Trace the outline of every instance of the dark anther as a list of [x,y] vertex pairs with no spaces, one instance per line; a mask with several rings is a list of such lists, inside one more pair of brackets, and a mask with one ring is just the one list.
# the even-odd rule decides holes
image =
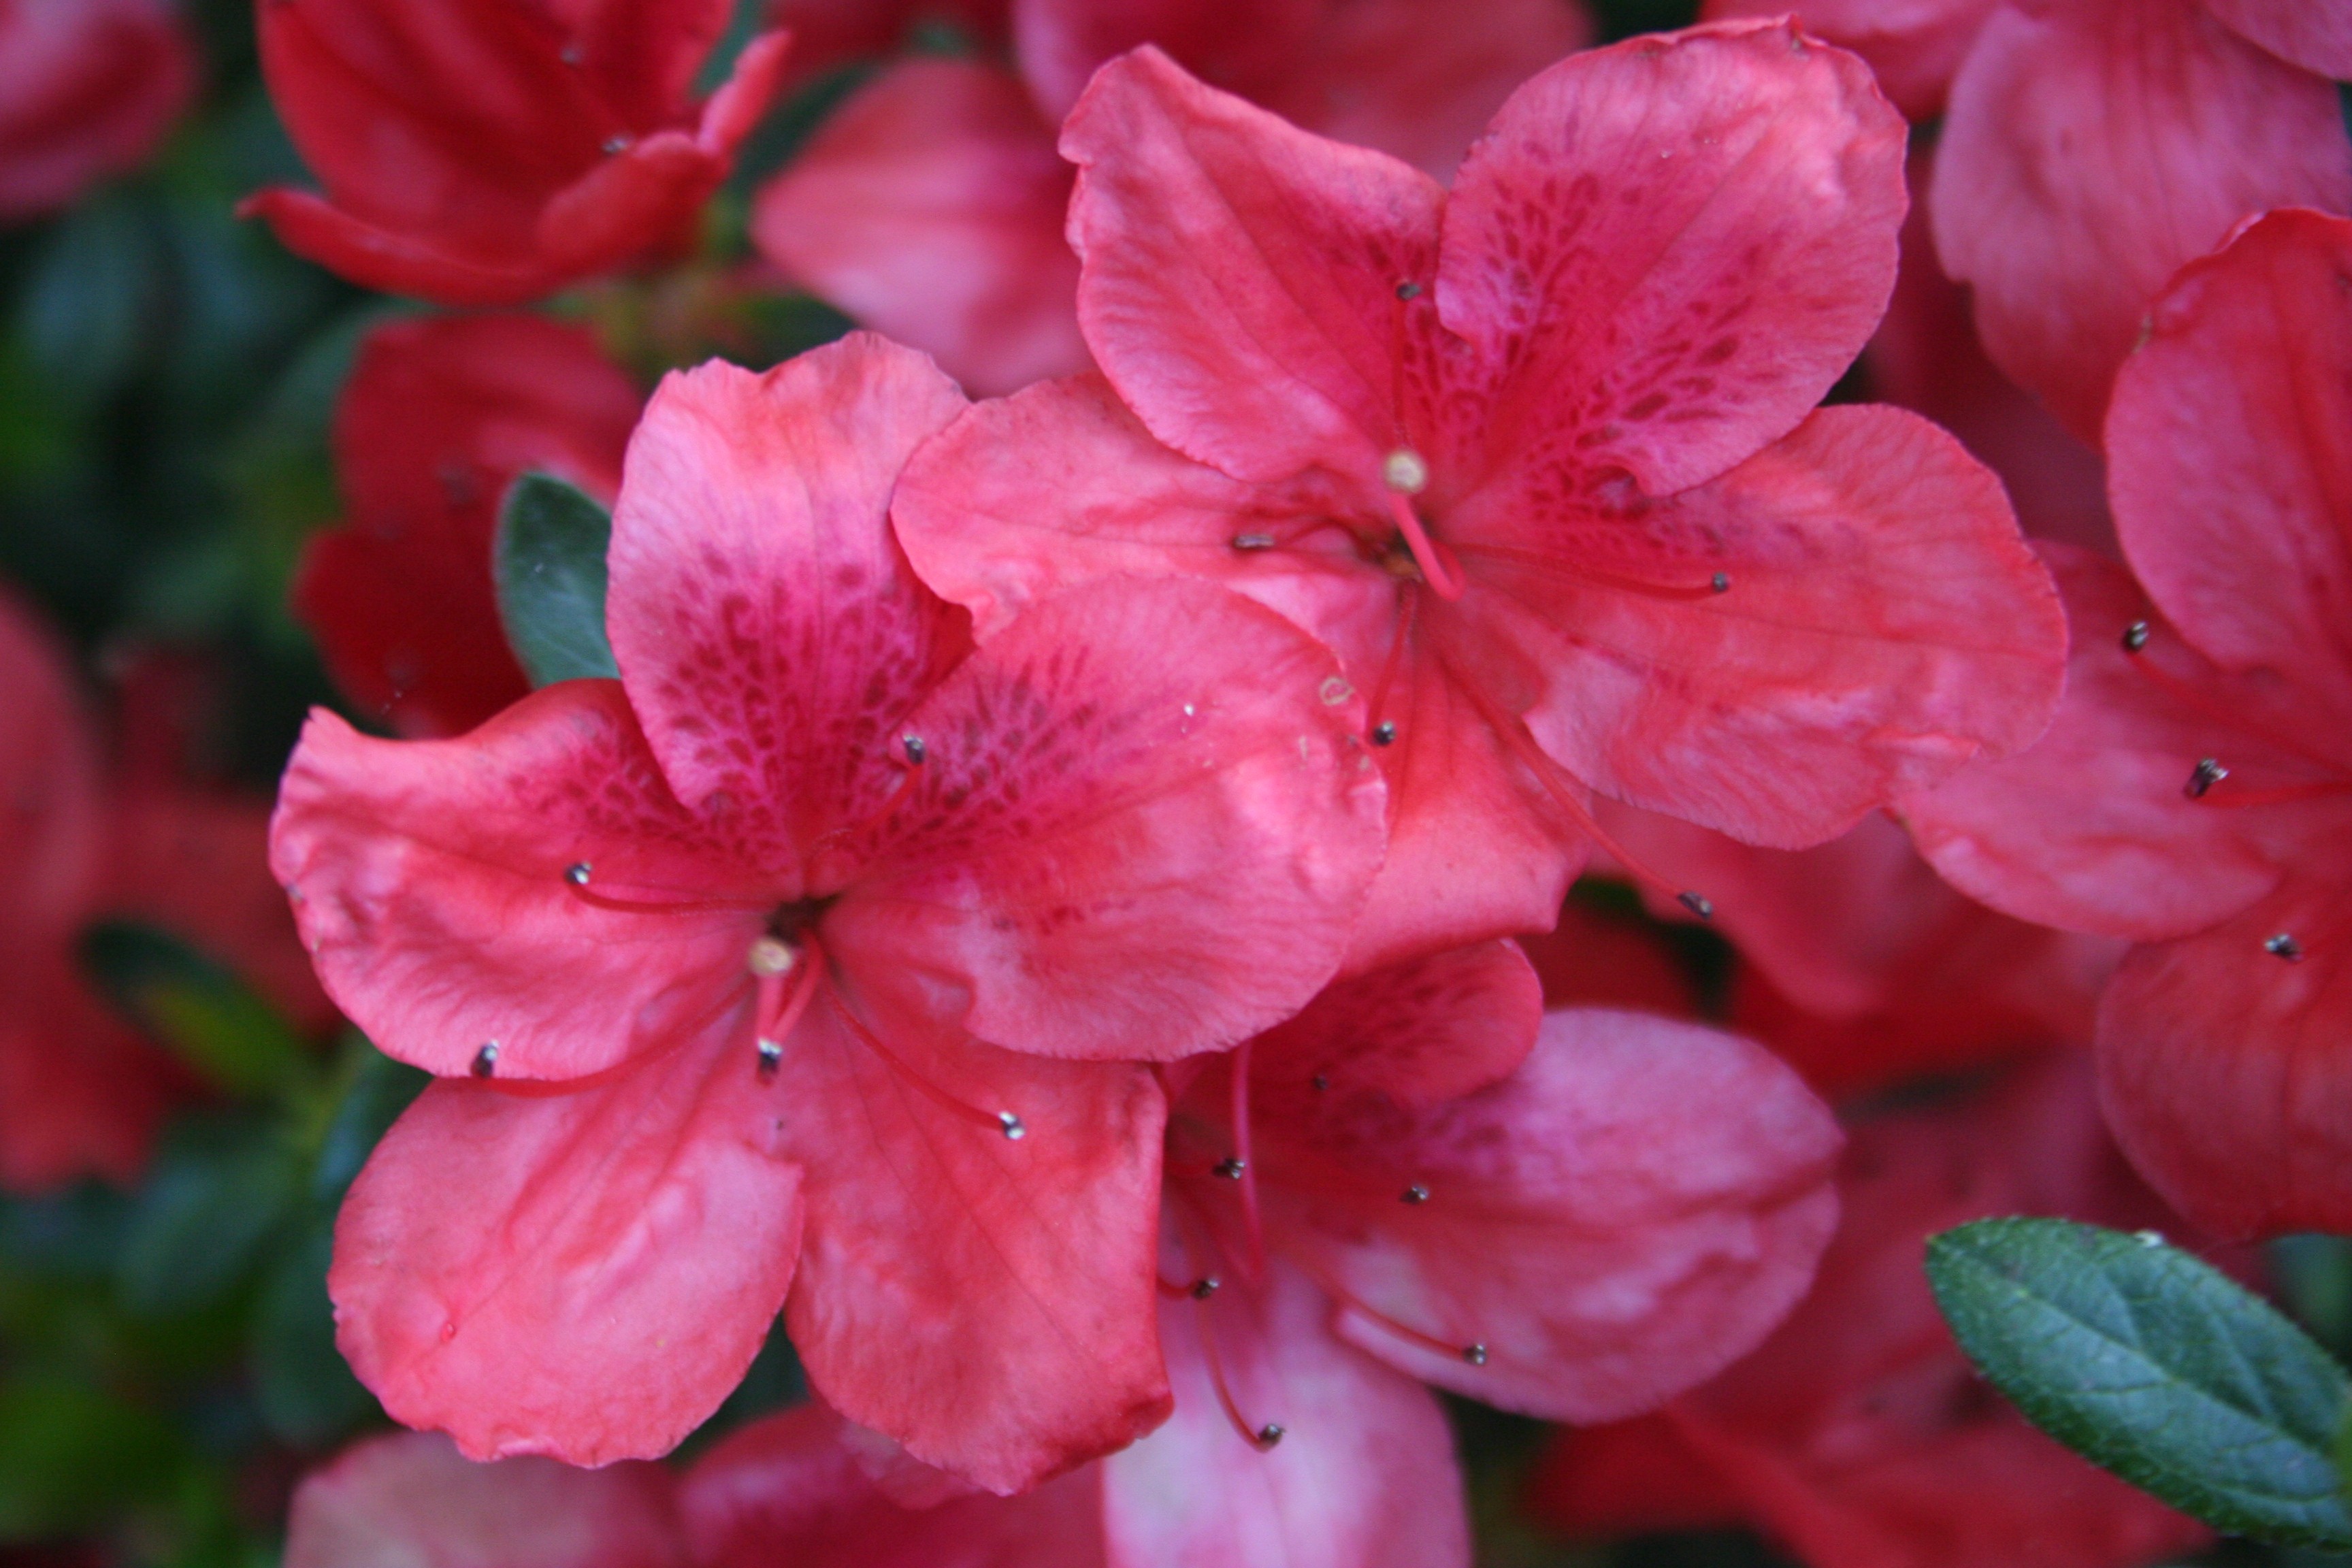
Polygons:
[[1728,574],[1719,572],[1713,574],[1710,583],[1710,588],[1712,592],[1718,595],[1727,593],[1732,585]]
[[1423,286],[1417,282],[1406,281],[1397,284],[1395,291],[1397,297],[1402,300],[1409,301],[1420,296],[1423,291]]
[[566,880],[575,887],[585,887],[591,879],[592,868],[590,863],[583,861],[573,864],[567,868],[564,874]]
[[1711,921],[1714,913],[1714,906],[1709,899],[1694,890],[1685,890],[1676,895],[1678,901],[1697,918],[1703,921]]
[[495,1071],[499,1054],[499,1046],[495,1040],[482,1045],[476,1054],[471,1064],[471,1074],[478,1079],[489,1079]]
[[1190,1289],[1190,1293],[1195,1300],[1205,1300],[1214,1295],[1221,1286],[1221,1280],[1213,1275],[1197,1279]]
[[1212,1174],[1224,1179],[1238,1180],[1245,1170],[1244,1162],[1238,1157],[1228,1156],[1213,1168]]
[[1015,1142],[1023,1140],[1026,1134],[1025,1124],[1020,1117],[1010,1111],[999,1111],[997,1117],[1001,1131],[1005,1139]]
[[1416,1183],[1407,1186],[1401,1194],[1401,1201],[1411,1205],[1418,1205],[1427,1203],[1431,1196],[1429,1189],[1423,1184]]
[[1231,542],[1234,549],[1243,552],[1255,552],[1274,549],[1276,542],[1273,535],[1263,533],[1242,533],[1234,535]]
[[1370,738],[1374,745],[1383,747],[1392,744],[1396,739],[1397,730],[1393,721],[1384,721],[1372,727]]
[[1330,1076],[1324,1072],[1317,1072],[1310,1079],[1311,1087],[1318,1092],[1329,1090],[1331,1083]]
[[1465,1363],[1474,1366],[1483,1366],[1487,1363],[1488,1354],[1486,1347],[1482,1343],[1474,1342],[1463,1348],[1462,1354]]
[[2184,793],[2189,798],[2195,799],[2204,797],[2213,785],[2229,776],[2229,770],[2214,758],[2209,757],[2201,760],[2197,763],[2184,789]]
[[1286,1428],[1278,1424],[1267,1423],[1260,1428],[1255,1438],[1256,1445],[1262,1449],[1269,1449],[1277,1445],[1286,1434]]
[[2145,620],[2136,620],[2128,625],[2122,636],[2121,646],[2126,653],[2137,654],[2147,646],[2150,634],[2150,624]]
[[781,1043],[762,1037],[757,1041],[758,1074],[762,1080],[772,1080],[780,1067],[782,1052]]
[[2266,952],[2288,963],[2300,962],[2304,955],[2304,951],[2299,942],[2289,933],[2280,932],[2266,939],[2263,944]]
[[919,736],[908,735],[902,738],[902,745],[907,760],[910,764],[920,765],[927,760],[927,743]]
[[617,134],[604,141],[602,149],[607,155],[616,155],[627,151],[632,144],[631,138],[625,134]]

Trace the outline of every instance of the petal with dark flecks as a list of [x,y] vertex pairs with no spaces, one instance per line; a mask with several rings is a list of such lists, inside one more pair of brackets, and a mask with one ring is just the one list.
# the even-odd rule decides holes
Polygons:
[[[486,1044],[497,1044],[487,1067],[512,1079],[574,1079],[671,1047],[751,994],[744,962],[767,905],[750,899],[758,866],[735,840],[713,835],[671,797],[615,683],[578,681],[544,689],[468,736],[446,742],[387,742],[362,736],[331,713],[315,712],[285,776],[271,836],[271,869],[293,898],[297,924],[330,994],[386,1053],[447,1077],[475,1070]],[[655,906],[650,911],[597,907],[582,891]],[[587,866],[584,890],[567,873]]]
[[802,1173],[782,1148],[783,1118],[819,1110],[785,1104],[759,1075],[740,1020],[730,1020],[667,1058],[596,1087],[542,1098],[465,1080],[432,1084],[380,1143],[341,1208],[328,1285],[336,1304],[339,1348],[396,1420],[449,1432],[469,1458],[542,1454],[586,1467],[665,1453],[707,1417],[742,1377],[783,1304],[803,1229]]

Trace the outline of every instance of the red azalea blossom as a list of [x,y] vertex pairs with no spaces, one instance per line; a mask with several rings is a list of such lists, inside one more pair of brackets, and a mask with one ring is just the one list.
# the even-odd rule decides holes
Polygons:
[[497,608],[492,556],[497,514],[511,480],[526,470],[551,471],[609,503],[619,488],[622,455],[643,403],[639,392],[583,331],[525,314],[396,321],[373,329],[362,342],[336,413],[333,442],[350,520],[309,542],[293,588],[294,610],[312,632],[333,678],[361,710],[412,736],[461,734],[525,695],[530,687],[508,647]]
[[2345,898],[2352,878],[2352,222],[2292,210],[2254,222],[2215,256],[2189,265],[2158,300],[2147,340],[2123,368],[2106,425],[2112,502],[2130,574],[2097,557],[2058,553],[2076,635],[2068,698],[2048,738],[2026,753],[1905,804],[1916,837],[1937,868],[1969,893],[2026,919],[2138,941],[2103,999],[2098,1034],[2103,1090],[2121,1143],[2158,1191],[2198,1222],[2230,1236],[2352,1227],[2352,924]]
[[[1947,272],[1972,288],[1978,328],[1995,363],[2042,399],[2080,438],[2096,440],[2113,377],[2137,337],[2148,301],[2173,273],[2255,213],[2284,205],[2352,208],[2352,151],[2331,79],[2352,76],[2352,0],[1800,0],[1793,7],[1809,28],[1870,58],[1906,111],[1924,120],[1943,111],[1931,205],[1937,251]],[[1708,0],[1708,16],[1775,16],[1792,9],[1784,0]]]
[[160,0],[11,0],[0,8],[0,219],[32,217],[68,205],[97,179],[129,171],[152,153],[186,107],[198,85],[194,50],[174,14]]
[[835,111],[789,168],[761,192],[752,230],[763,253],[783,272],[866,323],[932,353],[973,393],[999,394],[1088,365],[1074,304],[1079,270],[1063,235],[1074,172],[1055,153],[1055,131],[1099,63],[1136,45],[1155,41],[1203,78],[1327,135],[1386,151],[1442,176],[1519,80],[1583,43],[1591,29],[1575,0],[1486,0],[1467,8],[1441,0],[1015,0],[1011,16],[1018,71],[974,59],[914,58],[890,67]]
[[2055,700],[2063,636],[2056,599],[1989,473],[1924,420],[1885,408],[1811,408],[1878,320],[1894,272],[1903,132],[1857,61],[1775,26],[1727,26],[1574,56],[1523,85],[1464,164],[1452,194],[1394,159],[1318,139],[1191,79],[1150,48],[1105,67],[1064,133],[1081,173],[1070,226],[1085,263],[1080,310],[1103,374],[1046,384],[975,409],[919,457],[895,503],[900,534],[925,581],[972,611],[982,640],[1030,600],[1095,576],[1174,573],[1226,583],[1282,610],[1331,645],[1371,702],[1372,740],[1395,802],[1390,858],[1351,966],[1549,924],[1591,839],[1593,791],[1782,847],[1832,837],[1894,792],[2032,741]]
[[343,1209],[331,1281],[345,1352],[397,1417],[451,1430],[470,1454],[548,1452],[583,1464],[663,1451],[709,1413],[747,1366],[780,1305],[816,1387],[841,1410],[980,1485],[1010,1491],[1129,1440],[1164,1415],[1167,1393],[1150,1324],[1161,1096],[1142,1061],[1229,1047],[1299,1007],[1334,971],[1381,849],[1381,784],[1357,747],[1363,715],[1323,649],[1258,605],[1199,584],[1117,584],[1061,599],[972,654],[964,615],[922,589],[890,541],[885,509],[906,453],[961,411],[961,396],[923,357],[859,334],[759,378],[718,363],[667,383],[635,437],[614,526],[608,621],[623,679],[552,686],[458,742],[379,742],[318,715],[286,776],[272,852],[329,990],[386,1051],[443,1075],[380,1147]]
[[1921,1264],[1928,1235],[1985,1215],[2053,1212],[2130,1228],[2165,1221],[2165,1213],[2118,1160],[2100,1124],[2086,1062],[2071,1058],[2038,1066],[1966,1100],[1877,1116],[1854,1126],[1840,1185],[1845,1214],[1811,1295],[1762,1348],[1712,1383],[1640,1421],[1562,1435],[1531,1486],[1537,1511],[1576,1534],[1601,1535],[1748,1523],[1780,1540],[1811,1568],[2129,1568],[2194,1549],[2210,1537],[2205,1528],[2061,1448],[1987,1389],[1938,1317]]
[[729,82],[699,107],[688,100],[694,74],[723,34],[733,6],[724,0],[257,0],[263,65],[278,110],[325,195],[276,187],[251,197],[241,211],[266,218],[288,247],[366,286],[461,307],[520,303],[690,242],[703,205],[727,174],[738,146],[773,99],[783,58],[783,35],[764,34],[744,50]]

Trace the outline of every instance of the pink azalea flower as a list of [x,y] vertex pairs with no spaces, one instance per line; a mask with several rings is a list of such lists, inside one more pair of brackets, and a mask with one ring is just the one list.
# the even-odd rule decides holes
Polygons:
[[380,1147],[343,1209],[331,1281],[346,1355],[399,1419],[449,1429],[471,1455],[546,1452],[583,1464],[663,1451],[703,1418],[741,1374],[781,1305],[816,1387],[842,1411],[982,1486],[1011,1491],[1134,1437],[1167,1408],[1150,1315],[1162,1095],[1142,1062],[1230,1047],[1300,1007],[1334,972],[1381,850],[1382,784],[1358,748],[1363,715],[1325,650],[1259,605],[1198,584],[1116,584],[1064,597],[972,654],[964,615],[922,589],[890,539],[886,506],[907,453],[962,409],[961,395],[921,356],[860,334],[758,378],[719,363],[667,382],[634,437],[614,526],[608,621],[623,679],[549,687],[459,742],[381,742],[318,714],[284,782],[273,854],[329,990],[386,1051],[442,1075]]
[[1080,310],[1104,375],[1047,384],[976,408],[925,451],[900,489],[895,521],[924,580],[972,612],[982,641],[1030,600],[1097,576],[1178,574],[1226,583],[1286,613],[1331,645],[1371,704],[1370,738],[1392,786],[1391,850],[1351,967],[1549,923],[1596,831],[1587,802],[1595,791],[1778,847],[1832,837],[1893,793],[2030,742],[2045,724],[2062,671],[2061,613],[1992,477],[1935,426],[1890,408],[1812,407],[1866,339],[1893,282],[1904,129],[1854,59],[1773,26],[1738,25],[1637,41],[1568,58],[1519,89],[1463,165],[1453,193],[1393,158],[1318,139],[1190,78],[1151,48],[1106,66],[1066,126],[1063,148],[1082,168],[1070,224],[1084,262]]
[[[1591,29],[1576,0],[1485,0],[1468,8],[1434,0],[1181,0],[1106,5],[1098,0],[1016,0],[1010,17],[1017,69],[974,58],[913,58],[889,67],[834,112],[793,163],[760,194],[752,232],[763,254],[787,276],[871,326],[932,353],[975,394],[1000,394],[1088,365],[1075,307],[1078,270],[1063,234],[1074,172],[1055,153],[1055,130],[1100,62],[1139,44],[1156,41],[1201,76],[1329,136],[1383,150],[1443,176],[1517,82],[1586,41]],[[793,0],[778,15],[797,18],[804,0]]]
[[[2038,395],[2077,437],[2095,441],[2116,370],[2135,344],[2150,300],[2178,268],[2218,243],[2242,219],[2272,207],[2301,204],[2341,212],[2352,205],[2352,152],[2331,78],[2352,77],[2352,3],[2343,0],[1801,0],[1793,7],[1806,26],[1869,58],[1907,113],[1928,119],[1950,98],[1937,142],[1937,176],[1931,204],[1937,249],[1946,270],[1973,289],[1977,327],[1995,364]],[[1708,0],[1708,16],[1778,16],[1792,8],[1781,0]]]
[[1575,1535],[1605,1535],[1746,1523],[1764,1531],[1813,1568],[2130,1568],[2197,1549],[2208,1531],[2065,1450],[1986,1389],[1938,1317],[1921,1265],[1929,1234],[1989,1214],[2055,1213],[2130,1228],[2166,1222],[2168,1215],[2123,1164],[2100,1125],[2087,1062],[2072,1058],[2029,1068],[1989,1093],[1874,1117],[1853,1127],[1841,1185],[1845,1215],[1811,1293],[1762,1349],[1654,1416],[1561,1435],[1530,1487],[1536,1511]]
[[152,153],[185,110],[197,87],[197,56],[184,26],[163,0],[16,0],[0,10],[0,218],[23,219],[67,206],[95,181],[135,168]]
[[2106,429],[2111,499],[2129,574],[2096,557],[2055,552],[2076,633],[2067,700],[2048,738],[2024,754],[1904,804],[1919,845],[1942,873],[1972,895],[2024,919],[2137,941],[2104,997],[2097,1033],[2103,1091],[2121,1144],[2158,1191],[2185,1214],[2224,1235],[2352,1227],[2352,936],[2346,901],[2352,857],[2352,535],[2347,535],[2352,353],[2352,223],[2308,211],[2269,215],[2183,271],[2157,300],[2149,337],[2121,372]]
[[412,736],[463,733],[525,695],[530,688],[507,645],[494,595],[493,544],[498,511],[513,479],[529,469],[555,473],[609,503],[619,488],[622,455],[643,403],[637,389],[582,330],[520,313],[387,321],[367,334],[337,407],[333,435],[341,488],[352,511],[349,521],[310,540],[293,585],[293,609],[316,637],[331,675],[359,709]]
[[530,0],[489,5],[470,0],[268,0],[257,8],[262,62],[274,103],[325,195],[277,186],[250,197],[240,211],[265,218],[287,247],[365,286],[458,306],[517,304],[691,242],[703,205],[727,174],[737,148],[772,100],[783,59],[783,36],[765,34],[746,47],[727,84],[699,106],[688,98],[695,74],[728,26],[732,0]]

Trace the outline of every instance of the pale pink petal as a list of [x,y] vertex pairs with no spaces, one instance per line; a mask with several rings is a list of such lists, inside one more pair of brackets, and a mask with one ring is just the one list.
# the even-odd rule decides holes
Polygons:
[[[293,900],[297,924],[331,997],[387,1053],[445,1076],[488,1070],[512,1079],[575,1079],[676,1045],[750,994],[744,961],[772,900],[753,900],[757,867],[722,824],[698,819],[673,799],[616,683],[573,681],[542,689],[467,737],[444,742],[388,742],[361,735],[331,713],[315,711],[284,779],[271,836],[270,868]],[[602,907],[582,895],[587,894],[653,906],[650,910]]]
[[[1148,1070],[1134,1065],[1055,1062],[924,1034],[855,995],[819,999],[784,1049],[770,1095],[781,1148],[805,1163],[806,1238],[787,1314],[791,1335],[815,1387],[836,1409],[902,1443],[913,1457],[997,1493],[1014,1493],[1131,1441],[1166,1416],[1168,1388],[1151,1324],[1163,1099]],[[997,1113],[1016,1115],[1022,1137],[1005,1137]],[[867,1015],[852,1026],[842,1007]]]
[[1055,153],[1053,132],[1009,72],[974,60],[919,58],[890,66],[832,113],[785,170],[759,192],[751,231],[761,254],[791,279],[869,327],[928,353],[976,395],[1003,395],[1038,379],[1075,373],[1089,363],[1076,320],[1077,260],[1062,235],[1073,172]]
[[959,618],[911,576],[886,521],[891,489],[910,451],[964,405],[960,393],[925,357],[862,332],[798,357],[761,376],[719,362],[669,377],[654,397],[631,444],[612,537],[607,620],[624,683],[666,776],[687,804],[724,814],[772,873],[797,866],[814,841],[874,805],[889,782],[898,720],[964,651]]
[[805,1564],[812,1568],[855,1563],[859,1568],[1104,1568],[1100,1469],[1085,1468],[1013,1499],[968,1495],[923,1508],[902,1507],[874,1482],[844,1441],[845,1423],[822,1404],[812,1404],[737,1431],[697,1461],[680,1486],[680,1510],[697,1568],[777,1568],[777,1564]]
[[2352,6],[2340,0],[2204,0],[2205,6],[2237,32],[2273,53],[2316,75],[2340,80],[2352,78]]
[[1951,79],[1984,22],[2001,0],[1707,0],[1701,14],[1707,21],[1737,17],[1773,17],[1794,12],[1801,26],[1819,38],[1858,53],[1869,63],[1888,97],[1913,121],[1927,121],[1941,113]]
[[541,1454],[585,1466],[664,1454],[711,1413],[741,1378],[782,1309],[801,1242],[803,1174],[782,1151],[783,1108],[738,1029],[717,1027],[676,1055],[598,1087],[541,1097],[463,1080],[432,1084],[380,1143],[344,1201],[329,1283],[341,1352],[396,1420],[446,1431],[472,1458]]
[[292,1498],[284,1561],[288,1568],[685,1568],[689,1560],[675,1518],[674,1481],[659,1466],[631,1463],[589,1472],[534,1456],[480,1465],[463,1458],[445,1436],[400,1432],[364,1440],[304,1479]]
[[2270,670],[2297,695],[2302,723],[2340,734],[2352,729],[2352,386],[2345,373],[2352,358],[2352,221],[2300,210],[2273,214],[2250,226],[2218,255],[2189,264],[2156,302],[2147,337],[2119,374],[2106,432],[2117,528],[2127,558],[2156,604],[2198,650],[2229,671]]
[[1371,490],[1401,435],[1394,360],[1400,282],[1433,276],[1443,190],[1430,178],[1385,155],[1326,141],[1189,77],[1156,48],[1144,47],[1104,67],[1063,130],[1062,154],[1080,165],[1068,230],[1082,260],[1079,318],[1102,371],[1156,437],[1243,480],[1278,481],[1320,465]]
[[1638,1413],[1716,1373],[1761,1341],[1804,1291],[1838,1213],[1831,1179],[1842,1140],[1830,1114],[1792,1073],[1759,1047],[1727,1035],[1643,1015],[1591,1009],[1548,1015],[1535,1050],[1515,1076],[1463,1100],[1417,1114],[1365,1099],[1341,1103],[1297,1131],[1261,1129],[1258,1143],[1270,1230],[1283,1250],[1349,1291],[1339,1331],[1402,1371],[1504,1407],[1582,1423]]
[[2334,88],[2249,44],[2215,20],[2197,0],[2084,0],[2081,4],[1997,10],[1957,79],[1938,147],[1931,207],[1937,251],[1948,273],[1974,289],[1979,330],[1995,363],[2038,395],[2079,437],[2096,440],[2113,375],[2137,339],[2150,300],[2176,268],[2219,243],[2242,218],[2274,206],[2306,205],[2340,210],[2352,202],[2352,154]]
[[1495,388],[1475,437],[1496,467],[1558,491],[1563,475],[1626,475],[1654,496],[1712,479],[1795,426],[1857,354],[1882,314],[1895,275],[1905,128],[1853,56],[1806,44],[1784,26],[1734,23],[1574,55],[1521,86],[1464,163],[1446,213],[1436,304],[1446,327],[1473,344]]
[[1711,485],[1613,516],[1502,508],[1492,491],[1454,527],[1457,549],[1486,591],[1458,609],[1491,623],[1497,639],[1542,656],[1549,686],[1526,721],[1545,750],[1600,792],[1766,845],[1797,848],[1835,836],[1898,791],[1937,782],[1968,761],[2018,751],[2045,728],[2058,698],[2064,650],[2063,616],[2048,574],[2020,535],[1995,478],[1933,425],[1892,408],[1832,407]]
[[[1327,1300],[1297,1272],[1276,1261],[1260,1290],[1232,1283],[1208,1300],[1163,1302],[1160,1317],[1177,1397],[1177,1413],[1164,1427],[1103,1465],[1103,1511],[1111,1564],[1123,1568],[1465,1568],[1470,1560],[1468,1523],[1451,1431],[1439,1404],[1424,1388],[1331,1335]],[[1278,1424],[1283,1435],[1269,1450],[1255,1447],[1224,1414],[1209,1366],[1212,1355],[1250,1429]]]
[[1336,972],[1383,848],[1386,790],[1362,743],[1363,707],[1328,651],[1274,613],[1208,584],[1106,580],[1048,600],[1000,632],[905,720],[926,757],[870,835],[846,840],[840,853],[865,862],[826,924],[827,941],[860,985],[1006,1047],[1045,1055],[1116,1060],[1164,1059],[1234,1045],[1297,1011]]
[[[2140,1172],[2176,1208],[2216,1233],[2234,1237],[2352,1230],[2352,918],[2344,895],[2352,863],[2352,831],[2339,824],[2334,835],[2306,845],[2300,867],[2276,892],[2232,919],[2180,941],[2137,948],[2126,959],[2103,1000],[2097,1032],[2102,1097],[2117,1138]],[[2302,956],[2292,961],[2266,946],[2284,934]]]
[[[2281,760],[2275,745],[2250,738],[2227,721],[2253,695],[2216,674],[2158,619],[2122,568],[2087,552],[2044,546],[2064,590],[2074,633],[2067,695],[2047,736],[2018,756],[1965,770],[1940,786],[1905,797],[1898,813],[1937,871],[1969,895],[2020,919],[2147,941],[2191,931],[2245,907],[2275,883],[2274,826],[2269,812],[2230,809],[2219,798],[2191,799],[2185,789],[2200,758],[2223,753],[2238,770],[2266,777]],[[2127,653],[2123,641],[2143,621],[2148,626],[2143,651]]]

